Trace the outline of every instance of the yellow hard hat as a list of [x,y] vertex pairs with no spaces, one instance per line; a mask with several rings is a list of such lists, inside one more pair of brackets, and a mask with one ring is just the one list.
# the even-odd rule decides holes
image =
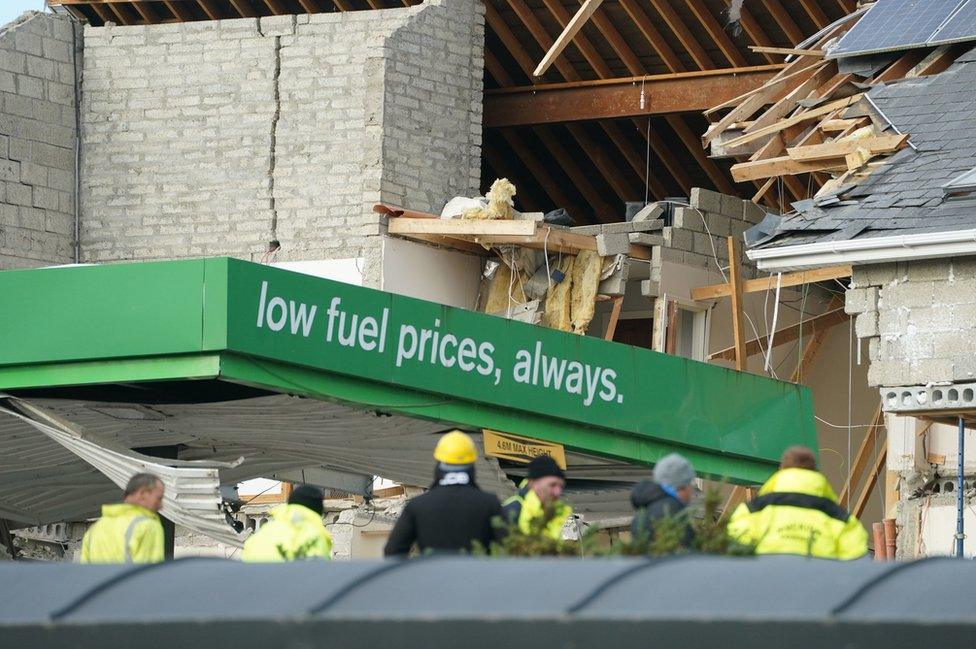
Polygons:
[[440,463],[455,465],[465,465],[474,463],[477,459],[477,451],[474,443],[470,436],[458,430],[454,430],[440,437],[434,451],[434,458]]

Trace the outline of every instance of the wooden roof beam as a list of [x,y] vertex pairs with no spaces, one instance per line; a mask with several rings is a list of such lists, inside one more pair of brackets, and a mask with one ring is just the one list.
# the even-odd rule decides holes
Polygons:
[[164,0],[163,4],[179,21],[188,21],[193,19],[192,15],[187,10],[188,3],[181,0]]
[[281,0],[262,0],[264,4],[273,15],[285,15],[291,12],[282,4]]
[[143,20],[145,22],[151,24],[159,23],[160,19],[159,16],[150,4],[146,2],[137,2],[139,1],[131,3]]
[[578,165],[574,156],[570,155],[559,140],[545,127],[535,127],[533,130],[543,143],[555,157],[562,168],[576,187],[594,209],[598,221],[609,222],[620,220],[614,216],[616,211],[605,199],[592,183],[589,177]]
[[639,155],[635,152],[632,142],[616,122],[602,121],[600,125],[611,140],[623,154],[627,162],[640,179],[644,179],[650,193],[655,199],[662,199],[670,194],[659,180],[651,171],[651,166],[644,156]]
[[748,62],[739,49],[731,40],[725,31],[702,0],[685,0],[686,5],[696,17],[727,60],[733,67],[742,67],[747,66]]
[[220,11],[216,8],[211,0],[196,0],[197,3],[207,17],[212,20],[218,20],[222,18]]
[[[579,33],[574,40],[573,43],[581,53],[596,73],[601,78],[608,78],[613,76],[610,69],[603,60],[596,49],[585,35]],[[546,7],[561,25],[567,25],[572,18],[559,0],[542,0]]]
[[645,38],[652,46],[671,71],[680,72],[686,69],[670,46],[641,7],[640,3],[635,0],[618,0],[619,4],[634,22]]
[[671,5],[671,0],[649,0],[654,7],[700,69],[710,69],[716,67],[713,61],[680,18]]
[[805,37],[803,32],[798,26],[783,6],[778,0],[762,0],[763,5],[772,16],[777,25],[783,32],[791,44],[795,45],[802,42]]
[[250,4],[249,0],[229,0],[230,4],[240,17],[255,17],[258,15]]
[[[832,22],[820,6],[817,0],[799,0],[802,7],[818,29],[822,29]],[[800,42],[798,40],[794,45]]]
[[[534,131],[554,157],[558,159],[561,167],[580,192],[593,208],[599,221],[617,220],[612,218],[614,210],[604,199],[600,193],[592,184],[587,176],[579,167],[558,141],[542,128],[538,128]],[[531,78],[532,66],[531,61],[521,44],[508,31],[501,17],[490,3],[486,3],[486,18],[499,35],[509,52],[520,66],[525,74]],[[503,37],[498,29],[508,32],[508,38]],[[580,143],[581,148],[586,149],[583,143]]]
[[[544,51],[548,50],[553,46],[554,42],[533,11],[527,6],[523,0],[508,0],[509,5]],[[580,80],[580,76],[570,62],[564,57],[558,57],[554,63],[557,69],[564,78],[570,81]]]
[[[714,102],[740,95],[769,82],[782,66],[759,66],[755,67],[699,72],[526,86],[485,91],[484,123],[486,127],[510,126],[702,111]],[[643,90],[645,98],[643,109],[640,99]]]
[[549,49],[532,74],[536,77],[541,77],[553,62],[573,39],[599,7],[603,0],[585,0],[580,8],[572,18],[566,23],[562,32],[556,39],[553,45]]
[[729,195],[737,196],[738,192],[733,184],[721,170],[715,162],[708,157],[701,146],[700,139],[687,125],[680,115],[670,115],[665,118],[669,124],[718,190]]
[[[766,47],[774,46],[774,42],[770,38],[765,32],[748,9],[744,3],[740,9],[740,23],[746,33],[755,45]],[[779,62],[778,58],[770,52],[763,52],[762,55],[769,63],[775,63]],[[726,6],[731,6],[733,0],[725,0]]]
[[554,179],[548,169],[531,151],[518,134],[511,129],[499,129],[500,133],[507,143],[553,202],[553,205],[568,208],[576,204],[575,200],[563,190],[564,184]]

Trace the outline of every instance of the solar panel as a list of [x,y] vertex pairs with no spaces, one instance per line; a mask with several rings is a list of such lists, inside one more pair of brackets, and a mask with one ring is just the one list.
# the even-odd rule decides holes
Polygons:
[[[928,46],[935,35],[945,31],[938,29],[961,7],[969,9],[968,5],[976,6],[976,0],[880,0],[864,15],[829,54],[829,58],[838,58]],[[951,20],[947,26],[953,25]]]
[[930,39],[930,43],[934,44],[976,39],[976,0],[969,0],[950,19],[948,23]]

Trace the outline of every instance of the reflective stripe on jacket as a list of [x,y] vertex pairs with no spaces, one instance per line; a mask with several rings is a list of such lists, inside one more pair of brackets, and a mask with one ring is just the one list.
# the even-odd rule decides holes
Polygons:
[[798,468],[778,470],[763,486],[754,500],[739,505],[731,516],[728,527],[729,535],[743,543],[756,546],[756,554],[789,554],[838,559],[855,559],[867,554],[867,532],[855,516],[851,515],[838,504],[838,499],[825,477],[820,472]]
[[157,513],[138,505],[121,503],[102,506],[102,518],[94,524],[84,535],[79,559],[81,563],[149,563],[162,562],[164,558],[164,539],[162,525]]
[[[528,487],[527,481],[523,481],[517,493],[505,501],[502,505],[506,520],[517,524],[520,531],[525,534],[531,533],[534,525],[539,525],[545,515],[545,508],[536,493]],[[561,500],[554,503],[554,513],[551,519],[545,523],[542,532],[551,538],[557,540],[562,538],[563,525],[572,513],[572,508]]]
[[281,562],[308,559],[331,559],[332,545],[332,537],[325,528],[320,515],[309,508],[296,504],[286,504],[277,507],[270,512],[271,519],[249,537],[245,542],[242,554],[242,560],[248,562]]

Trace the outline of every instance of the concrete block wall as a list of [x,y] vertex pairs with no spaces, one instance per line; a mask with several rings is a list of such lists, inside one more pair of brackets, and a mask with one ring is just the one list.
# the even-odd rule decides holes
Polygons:
[[870,360],[868,378],[870,385],[891,387],[943,382],[970,382],[976,380],[976,257],[925,260],[855,267],[851,285],[846,297],[846,312],[856,315],[855,326],[858,337],[866,341]]
[[282,243],[278,261],[365,257],[366,284],[379,285],[381,220],[370,209],[379,200],[407,205],[414,209],[435,210],[454,194],[479,194],[483,26],[483,6],[475,0],[434,0],[411,8],[144,26],[87,28],[82,129],[82,256],[87,262],[217,255],[258,258],[274,238]]
[[69,263],[74,260],[76,143],[76,65],[81,63],[81,32],[65,17],[28,11],[16,20],[0,28],[0,270]]
[[[741,243],[743,233],[761,221],[765,215],[763,208],[749,201],[701,188],[693,188],[689,198],[689,206],[675,206],[672,226],[663,228],[664,246],[659,250],[655,250],[651,273],[653,280],[660,280],[659,274],[660,262],[665,261],[717,272],[716,257],[724,268],[728,262],[727,236],[736,236]],[[751,277],[755,275],[755,271],[743,254],[741,260],[744,276]]]

